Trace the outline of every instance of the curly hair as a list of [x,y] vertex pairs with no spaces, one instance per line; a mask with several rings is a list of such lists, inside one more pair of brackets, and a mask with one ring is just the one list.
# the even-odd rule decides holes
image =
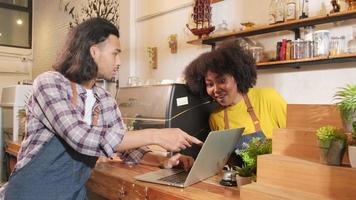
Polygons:
[[103,18],[92,18],[83,22],[69,31],[68,37],[60,55],[58,57],[56,62],[53,66],[54,69],[62,74],[67,78],[72,81],[77,83],[81,83],[84,81],[88,81],[96,77],[98,72],[98,66],[94,61],[90,53],[90,47],[101,42],[105,41],[109,36],[111,34],[119,37],[119,31],[117,27],[107,20]]
[[257,75],[256,68],[256,64],[250,52],[243,49],[240,45],[238,39],[233,41],[229,41],[224,43],[219,47],[217,49],[210,52],[204,53],[190,63],[185,69],[183,73],[185,78],[186,84],[193,93],[200,96],[207,96],[206,89],[205,81],[205,77],[208,71],[215,73],[219,75],[229,74],[233,76],[236,81],[237,85],[238,92],[243,93],[247,93],[256,83]]

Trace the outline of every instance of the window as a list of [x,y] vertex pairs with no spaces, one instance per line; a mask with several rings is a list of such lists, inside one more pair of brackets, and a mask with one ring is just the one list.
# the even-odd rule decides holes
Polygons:
[[32,0],[0,0],[0,45],[3,46],[15,47],[26,48],[31,48],[32,38]]

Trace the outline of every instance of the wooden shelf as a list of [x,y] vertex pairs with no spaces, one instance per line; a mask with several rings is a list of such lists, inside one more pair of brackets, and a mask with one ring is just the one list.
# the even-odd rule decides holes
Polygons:
[[214,3],[216,3],[224,0],[211,0],[212,5]]
[[356,62],[356,54],[341,54],[343,55],[334,56],[320,57],[310,58],[295,60],[275,61],[269,62],[261,62],[256,64],[258,70],[267,69],[279,68],[284,67],[293,67],[298,68],[305,65],[316,65],[320,64],[337,63],[352,62]]
[[187,43],[192,44],[198,44],[215,45],[216,42],[222,41],[228,38],[252,36],[255,35],[263,34],[280,31],[287,30],[291,30],[293,31],[305,26],[322,24],[351,19],[356,18],[356,10],[352,11],[342,12],[332,14],[328,14],[324,16],[316,16],[298,20],[294,20],[270,25],[264,25],[260,26],[250,29],[242,31],[236,31],[228,33],[211,35],[211,36],[195,40],[188,41]]

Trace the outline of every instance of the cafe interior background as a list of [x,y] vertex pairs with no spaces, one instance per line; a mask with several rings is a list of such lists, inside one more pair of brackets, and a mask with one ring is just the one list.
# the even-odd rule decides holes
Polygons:
[[[110,4],[117,5],[119,19],[120,37],[122,48],[119,78],[119,87],[177,82],[183,83],[182,72],[187,65],[201,53],[211,51],[211,46],[201,44],[196,36],[192,34],[186,25],[193,27],[192,13],[194,0],[110,0]],[[75,12],[79,18],[83,17],[83,9],[88,8],[88,2],[96,2],[101,0],[0,0],[0,88],[5,88],[20,83],[28,83],[41,73],[52,69],[52,65],[55,61],[57,55],[63,45],[73,19],[69,13]],[[265,69],[258,67],[257,87],[272,87],[279,91],[289,104],[335,104],[334,97],[336,91],[348,84],[355,84],[356,70],[355,54],[349,59],[344,59],[345,62],[335,62],[331,59],[326,59],[324,63],[311,65],[305,64],[295,66],[296,61],[290,60],[290,66],[286,64],[272,69]],[[271,0],[214,0],[212,4],[212,24],[216,29],[211,35],[227,34],[235,31],[246,30],[252,22],[256,28],[270,24]],[[320,30],[330,31],[330,40],[337,40],[341,49],[340,55],[347,55],[350,47],[356,48],[356,18],[315,25],[313,29],[314,34]],[[263,49],[259,58],[262,63],[277,58],[277,42],[292,40],[294,45],[299,41],[293,41],[295,36],[293,31],[284,30],[247,37],[251,49]],[[325,16],[334,9],[330,0],[304,0],[308,5],[308,17],[320,16]],[[297,11],[295,17],[299,18],[301,5],[299,0],[272,0],[278,2],[296,2]],[[348,11],[347,0],[339,0],[340,12]],[[307,28],[300,27],[301,37],[305,39],[307,35]],[[0,121],[6,118],[0,115]],[[0,150],[4,145],[0,141]],[[4,178],[1,171],[0,179]],[[27,95],[19,94],[23,98]],[[4,105],[1,100],[0,107]]]
[[[130,83],[129,77],[139,77],[139,84],[144,84],[166,80],[170,80],[180,82],[183,69],[196,57],[203,52],[211,51],[211,47],[207,45],[194,45],[186,43],[197,38],[186,28],[186,24],[192,24],[191,16],[193,1],[189,0],[119,0],[119,23],[122,47],[122,63],[119,80],[120,88]],[[4,87],[25,79],[34,79],[39,74],[45,71],[50,70],[57,54],[64,42],[65,36],[69,28],[69,23],[73,20],[65,11],[65,6],[68,2],[75,6],[80,15],[80,7],[85,7],[87,1],[49,0],[33,0],[32,23],[32,48],[19,48],[0,46],[0,86]],[[297,68],[287,67],[263,70],[258,70],[258,76],[257,87],[272,87],[278,90],[289,103],[328,104],[334,103],[333,96],[338,87],[342,87],[349,83],[354,83],[356,72],[355,62],[346,62],[304,66]],[[248,22],[253,22],[256,26],[268,24],[269,6],[270,0],[223,0],[212,4],[212,21],[216,31],[230,31],[242,29],[241,23]],[[279,31],[249,38],[255,41],[264,49],[265,57],[272,56],[275,51],[277,41],[284,39],[295,39],[292,31]],[[316,25],[315,30],[329,30],[332,36],[345,36],[345,42],[352,40],[352,26],[356,24],[356,20],[352,19],[328,24]],[[23,25],[14,24],[18,15],[15,13],[8,15],[6,8],[0,8],[0,23],[10,27],[12,40],[19,40],[26,35],[25,20]],[[309,17],[328,13],[333,8],[329,0],[309,0]],[[177,53],[171,53],[169,46],[169,37],[176,34],[177,44]],[[157,56],[157,63],[152,68],[149,53],[156,46]],[[340,2],[342,12],[347,9],[345,0]]]

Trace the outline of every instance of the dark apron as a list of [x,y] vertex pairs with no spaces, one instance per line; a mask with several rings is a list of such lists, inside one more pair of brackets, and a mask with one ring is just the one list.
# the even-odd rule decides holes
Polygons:
[[[89,156],[79,153],[73,149],[61,138],[57,136],[53,136],[53,138],[41,148],[39,152],[22,168],[17,171],[10,176],[5,193],[5,199],[12,200],[50,200],[54,199],[59,200],[81,200],[86,199],[86,192],[85,183],[89,178],[97,160],[97,157]],[[77,99],[78,95],[77,88],[77,84],[71,82],[72,96],[71,101],[74,106],[77,106]],[[96,126],[100,112],[99,105],[93,109],[92,124]]]
[[[236,150],[238,154],[238,151],[246,148],[253,138],[261,138],[261,139],[266,137],[263,132],[260,126],[260,122],[256,115],[248,97],[246,94],[242,94],[243,98],[247,108],[247,112],[248,112],[252,120],[255,127],[256,132],[245,135],[242,135],[236,145]],[[234,153],[233,153],[229,159],[228,164],[228,165],[233,166],[237,166],[241,167],[243,163],[242,158]],[[229,129],[229,123],[227,111],[225,108],[224,113],[224,121],[225,129]]]
[[63,200],[81,200],[86,199],[86,193],[85,184],[91,174],[92,169],[95,165],[97,158],[80,154],[71,148],[70,146],[60,139],[54,136],[48,143],[44,145],[40,151],[35,155],[33,159],[22,168],[10,176],[9,182],[5,192],[5,199],[12,200],[50,200],[54,199]]

